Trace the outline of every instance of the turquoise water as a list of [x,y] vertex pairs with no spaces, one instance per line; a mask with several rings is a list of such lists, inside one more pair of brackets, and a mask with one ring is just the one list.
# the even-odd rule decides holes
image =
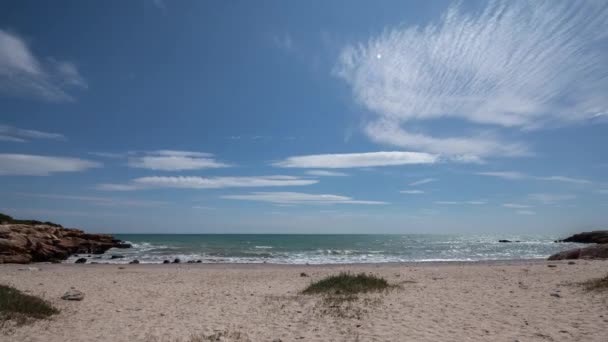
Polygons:
[[[102,255],[98,262],[125,263],[135,259],[143,263],[158,263],[180,257],[181,262],[199,260],[205,263],[247,263],[314,264],[399,262],[500,260],[545,258],[559,251],[577,246],[569,243],[553,243],[560,236],[520,235],[516,236],[472,235],[296,235],[246,234],[160,235],[154,234],[126,235],[116,234],[116,238],[133,243],[133,248],[119,250],[113,249]],[[498,239],[521,240],[514,243],[499,243]],[[112,254],[119,254],[125,257],[120,259],[110,259]]]

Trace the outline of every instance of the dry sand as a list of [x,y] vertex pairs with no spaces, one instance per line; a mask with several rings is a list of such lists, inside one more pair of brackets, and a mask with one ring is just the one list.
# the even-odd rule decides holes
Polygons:
[[[576,261],[575,266],[563,262],[527,261],[529,262],[355,265],[341,266],[217,265],[127,265],[121,270],[118,265],[30,265],[41,269],[33,272],[23,265],[0,265],[0,282],[45,298],[62,310],[54,318],[15,328],[5,328],[0,335],[0,341],[38,341],[42,342],[77,341],[207,341],[201,337],[227,332],[229,336],[221,341],[412,341],[608,341],[608,293],[588,293],[575,283],[605,275],[608,271],[608,261]],[[343,303],[337,307],[317,296],[307,296],[298,294],[309,282],[343,270],[354,272],[370,272],[384,277],[400,287],[381,294],[361,295],[357,301]],[[60,300],[61,295],[72,287],[84,291],[86,297],[80,303]],[[307,273],[311,277],[300,277],[301,272]]]

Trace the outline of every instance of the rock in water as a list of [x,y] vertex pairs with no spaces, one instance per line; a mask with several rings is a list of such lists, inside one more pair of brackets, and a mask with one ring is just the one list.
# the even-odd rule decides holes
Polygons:
[[566,242],[587,243],[608,244],[608,230],[599,230],[597,231],[585,232],[573,235],[563,240],[559,240],[556,242]]
[[555,254],[549,257],[548,260],[554,260],[577,259],[608,259],[608,244],[601,244],[583,248],[578,248],[565,251]]
[[88,261],[87,260],[86,258],[80,258],[76,260],[75,263],[80,264],[84,264]]
[[61,297],[64,300],[76,301],[80,301],[84,299],[84,293],[74,289],[72,289],[68,291]]
[[129,264],[139,264],[140,263],[139,260],[135,259],[135,260],[129,262]]

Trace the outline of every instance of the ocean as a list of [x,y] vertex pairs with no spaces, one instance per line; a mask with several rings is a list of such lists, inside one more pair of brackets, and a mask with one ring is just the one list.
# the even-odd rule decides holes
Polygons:
[[[355,263],[462,261],[541,259],[560,251],[579,246],[573,243],[553,243],[559,236],[539,235],[498,236],[494,235],[442,235],[420,234],[396,235],[286,235],[264,234],[205,234],[187,235],[165,234],[116,234],[115,237],[133,244],[133,249],[112,249],[102,255],[93,255],[88,262],[109,263],[127,263],[136,259],[143,263],[160,263],[178,258],[183,262],[199,260],[204,263],[264,263],[287,264],[330,264]],[[506,239],[520,242],[498,243],[498,239]],[[65,262],[74,262],[78,257],[73,256]],[[123,257],[113,259],[113,255]]]

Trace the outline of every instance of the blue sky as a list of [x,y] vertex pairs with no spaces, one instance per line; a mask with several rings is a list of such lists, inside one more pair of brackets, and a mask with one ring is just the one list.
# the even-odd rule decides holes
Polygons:
[[0,210],[17,217],[43,219],[100,232],[135,232],[424,233],[560,233],[607,226],[608,215],[608,4],[603,1],[466,2],[428,1],[324,1],[302,2],[268,1],[141,1],[87,2],[4,1],[0,15]]

